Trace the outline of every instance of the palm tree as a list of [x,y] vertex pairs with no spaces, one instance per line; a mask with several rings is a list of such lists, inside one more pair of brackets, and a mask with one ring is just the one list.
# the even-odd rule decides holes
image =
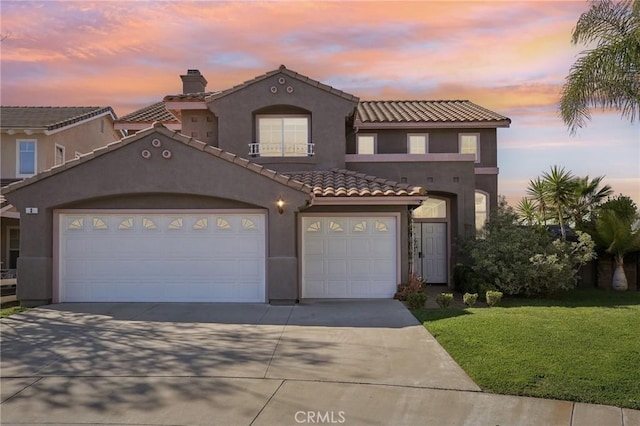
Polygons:
[[516,211],[520,219],[520,222],[531,226],[535,224],[540,224],[541,220],[538,214],[538,207],[535,201],[533,201],[523,196],[516,207]]
[[562,240],[566,242],[566,232],[564,226],[567,208],[574,196],[576,185],[576,180],[573,174],[558,166],[552,166],[550,172],[545,172],[542,176],[546,203],[555,210],[560,227]]
[[567,206],[571,217],[577,229],[584,230],[584,225],[590,218],[591,214],[597,206],[601,204],[608,197],[613,194],[612,188],[608,185],[600,186],[605,176],[600,176],[590,180],[588,176],[584,177],[579,177],[575,179],[575,192],[574,197]]
[[634,121],[640,110],[640,0],[598,0],[591,3],[590,9],[581,15],[572,35],[572,44],[583,43],[589,45],[595,44],[594,48],[583,52],[583,56],[574,63],[563,87],[560,105],[560,114],[572,133],[576,132],[577,128],[582,128],[590,118],[590,107],[614,108],[621,111],[622,115]]
[[629,252],[640,249],[640,228],[638,224],[639,217],[637,213],[633,215],[623,215],[614,210],[608,209],[603,209],[598,216],[596,223],[596,239],[599,244],[605,247],[607,252],[613,255],[616,262],[616,268],[614,272],[612,284],[613,289],[622,291],[627,290],[628,286],[626,276],[624,270],[624,255]]
[[546,187],[544,182],[539,176],[534,179],[530,180],[526,191],[527,195],[531,196],[533,201],[537,207],[538,215],[542,222],[546,225],[547,218],[548,214],[547,209],[547,196]]

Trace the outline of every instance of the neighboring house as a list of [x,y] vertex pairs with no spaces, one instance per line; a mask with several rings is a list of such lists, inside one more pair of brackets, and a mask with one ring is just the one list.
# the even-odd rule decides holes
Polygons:
[[[114,130],[114,122],[117,118],[111,107],[19,107],[1,106],[0,111],[0,122],[1,186],[30,177],[40,172],[62,164],[94,149],[119,139],[123,136],[122,132]],[[0,224],[1,234],[0,241],[2,269],[14,271],[20,251],[20,213],[2,197],[0,208],[1,217]]]
[[[80,301],[232,301],[286,303],[315,298],[390,298],[412,269],[432,283],[448,284],[456,255],[455,240],[480,226],[497,202],[496,128],[509,126],[511,120],[467,101],[361,101],[356,97],[282,67],[227,90],[206,93],[206,80],[195,69],[182,76],[185,93],[164,97],[165,109],[157,104],[117,122],[136,133],[81,158],[3,189],[3,194],[23,212],[37,207],[37,213],[25,215],[18,297],[24,305]],[[147,121],[160,114],[154,125],[146,130],[136,129],[136,114]],[[180,127],[181,134],[167,126]]]

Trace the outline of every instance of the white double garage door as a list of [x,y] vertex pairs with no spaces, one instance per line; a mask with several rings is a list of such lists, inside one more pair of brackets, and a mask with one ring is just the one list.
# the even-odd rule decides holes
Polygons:
[[[62,302],[267,302],[266,287],[267,226],[265,213],[257,211],[239,213],[229,212],[116,212],[60,212],[57,220],[56,291],[55,300]],[[302,298],[392,298],[397,282],[397,218],[392,216],[378,217],[305,217],[301,221],[302,241]]]

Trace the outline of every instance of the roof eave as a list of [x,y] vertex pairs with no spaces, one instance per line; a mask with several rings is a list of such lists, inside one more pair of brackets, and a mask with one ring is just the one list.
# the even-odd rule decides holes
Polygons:
[[322,197],[316,196],[312,198],[311,203],[313,205],[394,205],[417,205],[428,199],[428,195],[408,195],[404,196],[367,196],[345,197]]
[[489,121],[466,121],[462,122],[458,121],[438,122],[363,122],[358,119],[356,119],[354,123],[354,127],[360,129],[409,129],[432,128],[506,128],[510,127],[511,119]]

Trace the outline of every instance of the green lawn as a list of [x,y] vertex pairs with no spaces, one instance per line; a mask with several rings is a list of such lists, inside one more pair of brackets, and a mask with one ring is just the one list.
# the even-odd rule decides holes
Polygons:
[[625,292],[583,291],[571,292],[556,300],[505,299],[501,307],[481,308],[420,309],[412,312],[482,389],[489,392],[568,400],[640,409],[640,292]]

